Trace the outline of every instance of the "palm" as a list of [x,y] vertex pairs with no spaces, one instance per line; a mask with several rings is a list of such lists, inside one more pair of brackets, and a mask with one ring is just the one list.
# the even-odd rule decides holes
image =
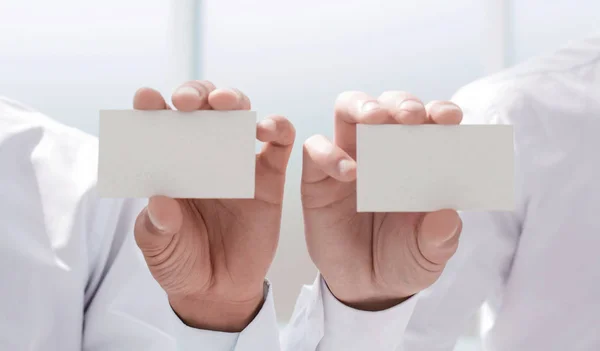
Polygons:
[[[356,201],[355,182],[332,186],[344,190],[326,196],[336,200],[322,207],[314,208],[304,207],[307,241],[311,257],[332,289],[339,287],[370,287],[376,290],[408,295],[415,292],[403,290],[407,286],[418,286],[430,284],[430,279],[426,270],[421,272],[416,271],[405,263],[412,258],[406,248],[411,246],[410,240],[415,238],[415,228],[423,213],[388,213],[356,212]],[[336,182],[329,177],[330,182]],[[417,281],[424,278],[422,283]],[[328,240],[321,240],[326,236]],[[418,273],[418,277],[414,273]]]
[[[162,286],[167,290],[175,290],[179,287],[193,288],[188,294],[204,294],[208,291],[225,296],[236,287],[247,287],[249,292],[254,292],[251,288],[263,279],[273,258],[277,244],[280,224],[281,205],[268,203],[261,200],[221,200],[217,199],[203,200],[179,199],[184,217],[182,228],[175,236],[177,248],[173,249],[180,253],[171,257],[178,257],[174,262],[164,261],[160,267],[150,267],[159,270],[169,267],[169,271],[183,272],[177,276],[177,281],[169,280],[169,286]],[[262,218],[259,223],[256,218]]]

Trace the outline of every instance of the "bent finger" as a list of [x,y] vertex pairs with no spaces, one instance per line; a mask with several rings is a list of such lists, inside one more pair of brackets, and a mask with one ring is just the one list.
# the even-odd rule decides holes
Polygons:
[[214,84],[208,81],[201,81],[195,80],[186,82],[176,89],[171,98],[173,103],[174,107],[181,111],[189,112],[197,110],[207,110],[212,109],[208,103],[208,97],[211,92],[215,90]]
[[324,179],[328,176],[343,182],[350,182],[356,180],[356,161],[353,160],[348,153],[338,146],[334,144],[322,135],[315,135],[306,140],[304,144],[303,171],[302,178],[304,183],[313,183]]
[[452,102],[448,101],[432,101],[426,105],[427,115],[427,123],[446,125],[455,125],[459,124],[462,120],[463,114],[462,109],[457,105]]
[[390,114],[397,123],[412,125],[425,123],[427,120],[427,115],[425,107],[421,101],[415,96],[409,93],[402,91],[387,91],[380,95],[378,99],[382,106],[388,110]]

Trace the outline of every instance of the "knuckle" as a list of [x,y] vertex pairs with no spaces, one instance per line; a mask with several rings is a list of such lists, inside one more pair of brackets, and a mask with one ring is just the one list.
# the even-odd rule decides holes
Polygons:
[[314,143],[317,143],[322,141],[326,138],[322,135],[318,134],[311,136],[303,142],[303,150],[308,152],[312,150],[312,145],[314,145]]
[[361,99],[369,99],[369,97],[365,92],[359,91],[347,91],[340,93],[337,97],[336,101],[336,105],[344,105],[354,100]]
[[228,90],[232,91],[233,92],[237,95],[242,99],[245,99],[246,97],[246,96],[242,91],[237,88],[229,88]]
[[288,119],[283,116],[276,115],[269,118],[275,121],[278,132],[279,130],[282,134],[282,139],[289,142],[295,140],[296,130],[293,124]]
[[211,81],[205,80],[200,80],[198,81],[194,81],[196,82],[201,86],[205,88],[207,90],[211,91],[216,89],[216,87]]
[[405,91],[399,90],[386,90],[388,91],[384,91],[381,95],[381,97],[402,97],[404,98],[409,97],[413,97],[415,96],[410,93]]
[[149,92],[153,92],[155,91],[151,88],[147,87],[141,87],[136,90],[135,95],[136,97],[142,94],[149,93]]
[[391,91],[386,91],[382,93],[379,99],[385,101],[394,100],[392,101],[400,102],[408,100],[410,100],[423,103],[422,102],[417,96],[411,93],[404,91],[397,91],[389,90]]
[[336,98],[336,101],[343,101],[347,99],[348,97],[349,96],[357,92],[353,91],[345,91],[340,93],[339,93]]
[[286,145],[292,144],[295,140],[295,129],[290,125],[282,129],[281,135],[282,143]]
[[211,90],[205,85],[198,81],[188,81],[180,86],[180,88],[187,87],[192,88],[198,91],[198,92],[201,96],[206,97]]
[[427,108],[430,108],[438,105],[443,103],[443,101],[439,100],[431,100],[433,101],[429,101],[426,105]]
[[291,126],[291,122],[289,122],[289,120],[283,116],[279,115],[271,115],[273,116],[269,116],[268,118],[274,121],[277,125],[277,127],[279,127],[290,128],[287,126]]

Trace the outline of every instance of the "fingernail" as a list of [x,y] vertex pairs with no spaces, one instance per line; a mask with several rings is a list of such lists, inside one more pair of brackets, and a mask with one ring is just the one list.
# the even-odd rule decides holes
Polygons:
[[378,103],[374,101],[368,101],[364,103],[361,108],[361,112],[366,113],[379,109],[380,107]]
[[451,233],[441,244],[442,246],[450,241],[458,235],[461,227],[461,223],[460,220],[457,220],[453,229],[451,232]]
[[345,174],[347,173],[355,167],[353,162],[349,160],[345,159],[342,160],[338,162],[338,168],[341,174]]
[[459,217],[456,217],[452,222],[448,221],[448,227],[449,227],[453,228],[447,233],[449,233],[439,244],[440,247],[444,246],[445,244],[449,242],[458,235],[459,231],[461,227],[461,222]]
[[232,88],[228,88],[227,90],[234,93],[238,102],[240,102],[242,100],[242,96],[241,92],[236,89]]
[[423,110],[425,106],[421,103],[417,101],[413,100],[403,100],[398,107],[401,111],[402,110],[410,112],[419,112]]
[[421,229],[430,233],[431,237],[437,238],[436,242],[436,246],[441,246],[449,240],[455,237],[460,229],[461,225],[460,217],[453,211],[449,210],[443,210],[435,213],[428,214],[425,218]]
[[432,106],[432,110],[436,113],[443,113],[456,112],[460,111],[460,109],[457,105],[450,103],[437,103]]
[[165,229],[164,225],[161,224],[153,214],[151,210],[150,211],[150,206],[147,206],[147,214],[150,221],[154,227],[160,231],[165,231]]
[[198,90],[192,87],[188,86],[185,86],[178,88],[176,92],[175,93],[179,95],[187,95],[191,96],[200,97],[200,94]]

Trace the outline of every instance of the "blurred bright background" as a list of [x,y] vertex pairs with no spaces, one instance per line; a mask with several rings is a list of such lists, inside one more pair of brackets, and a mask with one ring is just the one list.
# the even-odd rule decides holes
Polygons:
[[[219,86],[235,86],[249,95],[260,118],[273,113],[283,114],[292,120],[298,131],[296,148],[290,163],[281,241],[276,260],[269,275],[274,284],[279,318],[283,324],[289,317],[301,285],[312,282],[316,272],[307,255],[303,237],[299,195],[302,142],[315,132],[332,136],[332,105],[338,93],[347,90],[364,90],[374,95],[390,89],[412,91],[424,100],[447,99],[461,86],[473,80],[542,53],[546,53],[600,29],[600,2],[596,0],[454,0],[332,0],[328,1],[156,0],[0,0],[0,94],[27,104],[64,123],[93,134],[98,132],[98,109],[131,108],[133,93],[141,86],[155,87],[168,96],[178,84],[190,79],[210,79]],[[456,350],[478,350],[478,324],[475,320]]]

